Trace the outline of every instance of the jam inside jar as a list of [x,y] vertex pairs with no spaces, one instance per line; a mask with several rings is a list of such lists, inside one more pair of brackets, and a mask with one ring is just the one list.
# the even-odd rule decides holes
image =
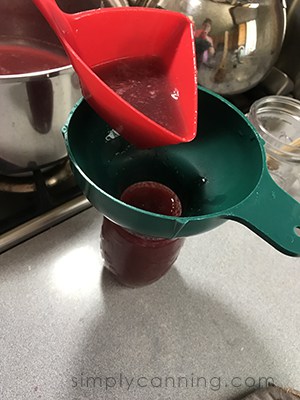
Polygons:
[[[135,287],[147,285],[159,279],[169,270],[176,260],[183,245],[185,238],[168,239],[144,236],[127,230],[104,217],[101,233],[101,248],[105,267],[113,273],[118,281],[126,286]],[[126,203],[145,210],[165,215],[176,216],[180,216],[182,212],[181,202],[176,194],[166,186],[156,182],[148,181],[133,184],[124,191],[121,196],[121,200]]]

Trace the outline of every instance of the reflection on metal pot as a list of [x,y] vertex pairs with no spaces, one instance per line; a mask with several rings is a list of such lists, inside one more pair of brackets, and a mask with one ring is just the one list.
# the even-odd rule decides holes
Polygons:
[[[154,6],[184,13],[193,21],[194,27],[198,66],[198,81],[201,85],[221,94],[234,94],[248,90],[264,78],[276,61],[280,52],[285,32],[286,19],[285,14],[285,3],[279,0],[156,0],[143,1],[143,5]],[[136,6],[142,1],[136,0]]]

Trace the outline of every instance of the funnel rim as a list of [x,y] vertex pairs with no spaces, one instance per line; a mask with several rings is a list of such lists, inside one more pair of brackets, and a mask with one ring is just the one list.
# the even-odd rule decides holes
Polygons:
[[174,221],[184,225],[189,222],[194,221],[200,221],[208,219],[218,218],[222,218],[226,219],[234,215],[234,210],[240,206],[244,202],[249,198],[259,185],[262,178],[263,172],[260,177],[257,183],[253,188],[254,189],[238,203],[230,207],[220,211],[213,213],[204,214],[195,216],[170,216],[156,213],[145,210],[138,208],[126,203],[115,197],[99,187],[81,168],[75,160],[72,152],[68,144],[67,145],[70,159],[73,165],[77,170],[84,180],[98,192],[99,192],[104,196],[117,203],[126,209],[153,217],[174,222]]
[[220,95],[217,94],[199,85],[198,84],[198,89],[216,98],[226,104],[226,106],[231,108],[244,120],[253,133],[258,143],[260,154],[260,161],[261,165],[260,170],[260,174],[256,182],[246,195],[239,201],[235,204],[222,210],[207,214],[188,216],[182,216],[178,217],[165,215],[151,212],[135,207],[124,202],[110,194],[101,188],[85,173],[76,160],[70,146],[69,137],[69,126],[71,122],[73,114],[82,102],[86,101],[83,97],[77,101],[70,113],[67,121],[62,130],[65,140],[66,145],[71,162],[83,179],[92,187],[103,196],[117,203],[126,210],[126,209],[140,214],[145,215],[162,220],[176,222],[179,224],[184,225],[198,221],[217,218],[224,219],[229,219],[235,215],[235,210],[241,206],[253,193],[259,189],[259,186],[263,178],[268,172],[266,162],[266,154],[264,148],[264,141],[258,133],[255,128],[244,114],[231,103]]

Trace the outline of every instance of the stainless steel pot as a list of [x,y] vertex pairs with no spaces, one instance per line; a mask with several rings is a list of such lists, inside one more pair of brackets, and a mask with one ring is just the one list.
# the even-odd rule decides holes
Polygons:
[[[22,74],[0,75],[0,173],[5,175],[16,174],[48,166],[67,156],[65,145],[61,133],[61,129],[72,107],[81,95],[79,82],[76,75],[67,58],[65,62],[50,69],[34,72],[27,72]],[[23,45],[56,53],[66,57],[61,46],[56,37],[45,20],[30,0],[0,0],[0,51],[9,45]],[[77,11],[90,8],[97,8],[99,1],[79,1],[73,2],[60,0],[60,5],[66,12]]]
[[300,0],[288,0],[287,25],[287,30],[285,39],[280,57],[276,65],[289,76],[295,84],[293,94],[297,99],[300,99],[300,60],[299,45],[300,23]]
[[[247,90],[254,86],[265,77],[278,58],[284,37],[286,21],[285,0],[131,0],[131,4],[139,6],[159,7],[183,13],[191,17],[195,25],[196,47],[198,62],[198,82],[207,88],[224,95],[239,93]],[[206,38],[209,43],[205,43]]]

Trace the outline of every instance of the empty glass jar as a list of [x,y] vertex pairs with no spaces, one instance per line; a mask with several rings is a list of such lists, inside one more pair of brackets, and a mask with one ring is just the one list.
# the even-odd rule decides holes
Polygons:
[[269,96],[256,101],[251,107],[248,117],[259,133],[265,141],[265,145],[267,156],[267,163],[270,173],[277,184],[283,189],[300,202],[300,101],[292,98],[281,96]]

